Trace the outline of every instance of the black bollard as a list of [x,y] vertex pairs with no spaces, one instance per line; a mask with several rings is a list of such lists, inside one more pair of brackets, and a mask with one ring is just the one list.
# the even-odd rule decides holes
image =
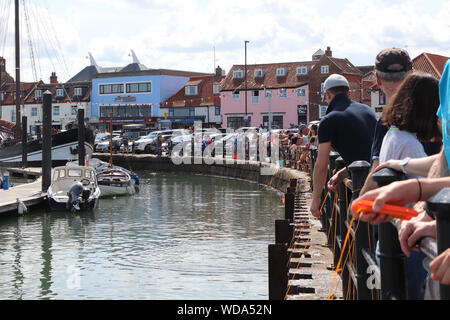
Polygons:
[[[406,257],[402,252],[398,237],[398,230],[391,222],[380,224],[378,228],[379,246],[380,269],[381,281],[381,300],[388,300],[393,299],[402,300],[408,299],[407,288],[406,263]],[[390,169],[383,169],[373,175],[373,178],[380,188],[393,182],[405,179],[405,175],[397,171]]]
[[290,221],[288,220],[276,220],[275,223],[275,243],[278,244],[290,244],[293,237],[293,226],[292,226]]
[[[357,281],[356,285],[357,289],[357,300],[372,300],[371,292],[367,285],[367,280],[369,276],[368,269],[369,266],[362,253],[362,249],[369,250],[371,241],[369,229],[367,223],[363,222],[359,222],[359,226],[355,235],[355,245],[356,277]],[[363,186],[370,170],[370,164],[365,161],[355,161],[348,168],[352,178],[352,199],[353,199],[359,196],[359,191]]]
[[286,245],[275,244],[273,245],[269,245],[268,250],[268,259],[269,295],[269,300],[284,300],[287,289],[288,282],[287,249]]
[[[444,188],[438,193],[427,201],[427,205],[428,209],[432,211],[436,219],[437,235],[437,244],[438,256],[450,247],[450,188]],[[446,285],[440,284],[440,292],[441,300],[450,300],[450,285]]]
[[295,199],[295,195],[293,194],[295,193],[289,192],[285,194],[285,219],[288,220],[292,223],[294,219]]
[[78,163],[81,167],[85,165],[85,153],[86,155],[85,146],[85,135],[84,114],[84,108],[78,108],[77,116],[78,124]]
[[25,168],[28,166],[27,161],[27,152],[28,154],[27,145],[27,122],[27,118],[26,116],[22,116],[22,167]]
[[52,147],[52,96],[51,92],[47,90],[43,95],[43,121],[42,144],[42,192],[47,192],[47,191],[51,184],[52,157],[51,149]]

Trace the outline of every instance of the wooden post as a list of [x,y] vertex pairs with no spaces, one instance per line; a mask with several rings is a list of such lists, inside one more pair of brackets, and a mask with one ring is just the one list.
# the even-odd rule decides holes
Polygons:
[[47,90],[43,95],[43,123],[42,146],[42,191],[45,192],[47,191],[51,184],[52,155],[51,151],[52,145],[52,96],[51,92]]
[[28,153],[27,146],[27,118],[26,116],[22,116],[22,167],[25,168],[28,166],[27,161],[27,151]]
[[285,245],[275,244],[273,245],[269,245],[268,249],[269,253],[268,269],[269,273],[269,300],[284,300],[287,288],[288,282],[287,252],[287,248]]
[[78,120],[78,164],[81,166],[85,166],[85,153],[86,155],[85,148],[85,135],[84,114],[84,108],[78,108],[77,116]]
[[276,220],[275,223],[275,243],[278,244],[289,244],[291,241],[293,237],[293,226],[292,226],[290,221],[288,220]]

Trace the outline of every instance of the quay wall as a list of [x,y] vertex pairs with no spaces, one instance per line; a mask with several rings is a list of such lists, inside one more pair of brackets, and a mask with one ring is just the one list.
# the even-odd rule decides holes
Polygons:
[[[254,161],[225,159],[222,163],[218,163],[217,158],[209,159],[214,164],[208,164],[204,162],[208,159],[189,157],[181,164],[175,164],[170,157],[165,156],[147,155],[139,155],[113,154],[113,164],[135,171],[140,170],[147,170],[155,172],[184,172],[216,176],[220,176],[244,180],[265,185],[286,193],[292,179],[297,179],[299,191],[304,192],[309,192],[309,177],[307,173],[288,168],[278,168],[273,165]],[[109,162],[110,158],[109,154],[94,154],[92,158],[97,158],[103,161]]]

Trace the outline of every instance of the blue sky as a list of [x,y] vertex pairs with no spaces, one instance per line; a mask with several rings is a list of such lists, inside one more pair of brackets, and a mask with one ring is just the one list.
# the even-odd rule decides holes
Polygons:
[[[121,66],[131,62],[130,49],[134,50],[142,63],[151,68],[165,68],[206,72],[212,72],[214,65],[219,65],[227,71],[235,64],[244,64],[244,40],[249,40],[248,51],[248,64],[310,60],[315,51],[330,46],[335,57],[348,58],[354,65],[368,65],[373,63],[376,54],[385,47],[405,47],[413,58],[423,52],[427,52],[450,56],[450,2],[442,0],[347,0],[339,1],[317,0],[205,0],[191,1],[171,0],[80,0],[68,1],[46,0],[25,0],[29,7],[30,25],[41,20],[39,27],[32,26],[30,33],[35,49],[37,75],[47,81],[51,71],[56,71],[62,81],[66,80],[90,63],[86,56],[91,52],[100,66]],[[13,55],[12,17],[10,17],[7,43],[0,50],[7,59],[7,69],[12,75],[14,70]],[[33,80],[29,59],[28,37],[23,38],[23,80]],[[53,39],[46,45],[42,45],[42,38]],[[5,17],[4,13],[0,18],[0,28]],[[214,64],[213,46],[216,51],[216,60]],[[23,25],[24,36],[28,33]],[[2,0],[3,4],[13,0]]]

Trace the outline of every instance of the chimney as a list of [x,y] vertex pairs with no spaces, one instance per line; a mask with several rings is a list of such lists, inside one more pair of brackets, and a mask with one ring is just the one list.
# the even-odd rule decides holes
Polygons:
[[0,73],[5,73],[6,71],[6,60],[2,57],[0,57]]
[[325,55],[329,57],[332,57],[332,52],[330,48],[331,47],[327,47],[326,52],[325,50]]
[[50,77],[50,83],[53,84],[57,84],[58,82],[57,77],[55,72],[52,72],[51,76]]

